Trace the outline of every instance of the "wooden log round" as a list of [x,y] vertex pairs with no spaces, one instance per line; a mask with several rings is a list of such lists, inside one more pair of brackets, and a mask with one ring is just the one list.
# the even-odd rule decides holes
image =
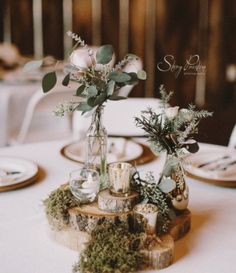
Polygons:
[[77,252],[79,252],[83,251],[85,247],[87,242],[89,242],[90,238],[90,235],[86,232],[81,232],[69,226],[59,230],[57,229],[50,229],[49,234],[50,238],[54,241],[68,248]]
[[152,269],[162,269],[167,267],[173,263],[174,253],[174,241],[171,235],[166,235],[161,237],[160,237],[158,241],[151,249],[147,250],[143,250],[141,251],[144,255],[146,259],[147,265]]
[[70,214],[69,220],[70,226],[77,230],[84,231],[85,231],[89,233],[93,230],[97,223],[106,221],[111,222],[119,221],[123,222],[127,222],[129,218],[132,214],[132,211],[128,212],[107,212],[103,211],[98,208],[98,205],[95,201],[94,203],[83,205],[79,207],[69,209],[69,216]]
[[191,212],[187,209],[183,211],[182,212],[181,214],[177,216],[170,229],[169,234],[174,238],[172,239],[177,240],[181,238],[190,230],[191,226]]
[[135,192],[131,192],[128,196],[124,197],[120,196],[115,196],[111,194],[109,190],[102,190],[98,195],[98,205],[99,209],[108,212],[127,212],[132,210],[134,206],[138,203],[139,199],[139,194]]
[[[145,258],[145,263],[148,269],[162,269],[169,266],[173,263],[174,251],[174,241],[172,237],[168,235],[166,235],[157,239],[157,243],[149,249],[142,250],[141,252]],[[86,232],[82,232],[75,229],[71,227],[69,227],[59,230],[50,230],[49,233],[51,238],[56,242],[70,249],[80,253],[85,249],[87,243],[90,239],[90,235]]]

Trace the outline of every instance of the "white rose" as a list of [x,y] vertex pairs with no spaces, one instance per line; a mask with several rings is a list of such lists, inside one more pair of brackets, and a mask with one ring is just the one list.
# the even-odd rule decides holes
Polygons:
[[71,55],[70,54],[69,61],[70,63],[78,68],[87,68],[92,66],[92,60],[88,53],[88,50],[84,48],[79,48],[81,49],[74,50]]
[[179,111],[179,112],[182,116],[184,119],[185,120],[189,122],[192,120],[193,116],[191,112],[192,111],[190,111],[187,109],[184,108]]
[[179,106],[174,106],[176,107],[170,107],[165,109],[165,113],[166,117],[170,120],[174,119],[178,114]]
[[[69,58],[69,62],[73,65],[74,65],[78,68],[82,68],[80,69],[91,67],[93,64],[93,61],[96,63],[96,53],[98,49],[98,47],[91,46],[90,49],[93,56],[89,56],[88,48],[80,48],[72,52]],[[97,64],[95,63],[95,70],[100,71],[103,69],[104,65],[102,64]],[[108,64],[111,69],[114,65],[115,61],[115,57],[114,53],[112,59]],[[95,59],[93,60],[92,62],[92,59]]]

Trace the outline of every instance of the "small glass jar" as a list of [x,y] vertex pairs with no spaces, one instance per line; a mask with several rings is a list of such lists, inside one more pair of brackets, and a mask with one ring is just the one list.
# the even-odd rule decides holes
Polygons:
[[132,165],[128,163],[124,162],[115,162],[117,163],[113,163],[109,164],[108,169],[109,180],[110,186],[110,190],[111,194],[119,196],[128,196],[130,192],[130,184],[132,173]]
[[148,204],[137,204],[134,208],[134,214],[139,215],[141,215],[146,219],[147,223],[147,233],[150,234],[155,234],[156,232],[156,227],[158,211],[158,207],[156,205],[147,203]]
[[99,186],[100,182],[99,181],[99,174],[96,170],[84,168],[80,168],[82,169],[75,170],[70,173],[69,178],[69,183],[72,194],[82,203],[88,203],[93,202],[96,198],[97,194],[99,190]]

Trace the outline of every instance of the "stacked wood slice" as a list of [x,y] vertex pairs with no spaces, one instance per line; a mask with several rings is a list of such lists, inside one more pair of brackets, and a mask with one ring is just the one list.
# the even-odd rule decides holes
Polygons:
[[[139,202],[139,197],[137,193],[132,193],[127,196],[112,196],[108,190],[104,190],[99,193],[97,202],[82,205],[68,210],[69,218],[67,226],[65,222],[61,223],[58,220],[48,219],[50,224],[55,228],[51,230],[51,234],[56,241],[74,250],[81,251],[84,245],[89,239],[89,235],[97,224],[105,221],[112,222],[130,222],[130,219],[133,219],[133,207]],[[168,235],[157,237],[156,235],[156,244],[149,249],[142,251],[147,260],[147,264],[150,268],[157,269],[165,268],[173,263],[174,251],[174,240],[178,240],[182,237],[189,231],[191,222],[191,214],[189,210],[185,210],[177,217],[172,226]]]

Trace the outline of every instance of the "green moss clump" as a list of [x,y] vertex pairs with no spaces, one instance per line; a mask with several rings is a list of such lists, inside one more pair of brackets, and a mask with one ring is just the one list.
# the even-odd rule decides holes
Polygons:
[[50,193],[50,194],[47,199],[46,198],[43,202],[45,206],[45,210],[47,215],[50,217],[59,221],[63,221],[64,223],[68,223],[69,217],[68,209],[74,207],[79,206],[80,202],[73,196],[68,186],[62,186],[57,189]]
[[139,251],[144,247],[144,241],[146,237],[145,233],[141,232],[131,233],[126,223],[109,223],[105,222],[96,226],[91,235],[91,239],[86,249],[81,253],[80,259],[78,263],[74,265],[73,272],[90,273],[124,273],[133,272],[141,269],[144,264],[143,254]]

